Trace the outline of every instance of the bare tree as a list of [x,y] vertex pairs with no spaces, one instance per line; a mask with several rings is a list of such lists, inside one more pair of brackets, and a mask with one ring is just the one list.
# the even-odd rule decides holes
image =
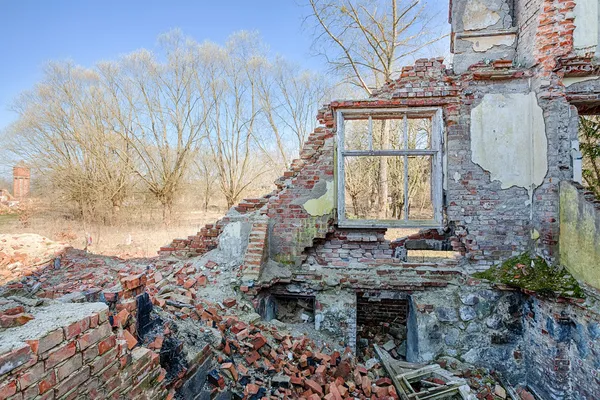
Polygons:
[[50,184],[49,189],[77,204],[84,219],[104,215],[101,208],[110,208],[113,217],[121,206],[131,183],[128,157],[120,158],[115,155],[115,148],[127,153],[127,145],[115,136],[105,122],[106,110],[102,102],[103,92],[98,88],[99,78],[94,71],[74,66],[70,63],[54,63],[47,66],[44,80],[31,91],[23,94],[15,101],[14,110],[21,116],[7,131],[10,150],[20,158],[25,159],[44,176],[48,177]]
[[583,169],[582,173],[586,186],[592,190],[599,199],[600,197],[600,118],[597,116],[580,116],[579,121],[579,129],[580,147],[583,157]]
[[257,130],[257,123],[260,111],[260,102],[257,85],[257,72],[263,62],[262,52],[255,44],[259,43],[255,34],[247,32],[240,32],[231,36],[224,48],[208,42],[202,46],[201,51],[206,62],[207,80],[209,102],[214,105],[209,119],[207,138],[218,173],[219,186],[226,200],[228,208],[237,202],[243,192],[256,178],[268,171],[266,168],[257,169],[251,157],[264,154],[256,144]]
[[308,135],[314,128],[316,124],[315,116],[321,103],[329,94],[330,88],[323,76],[307,70],[303,70],[279,57],[272,61],[266,62],[257,74],[257,85],[263,117],[266,121],[268,132],[264,139],[257,142],[268,155],[274,152],[268,150],[269,145],[275,138],[276,152],[283,166],[288,166],[292,158],[298,155]]
[[[179,31],[174,31],[160,37],[166,60],[162,63],[149,51],[143,50],[135,52],[124,57],[119,64],[105,64],[98,66],[103,79],[104,88],[112,99],[110,103],[114,131],[125,141],[137,162],[133,163],[133,169],[135,173],[160,203],[163,210],[163,222],[169,225],[176,194],[182,185],[185,174],[197,147],[205,132],[210,105],[206,103],[203,85],[199,85],[198,75],[202,69],[195,43],[184,38]],[[118,153],[123,159],[129,154]]]
[[432,24],[432,18],[426,12],[428,2],[419,0],[309,0],[310,10],[309,18],[316,22],[317,30],[315,45],[323,41],[327,44],[320,46],[321,52],[336,71],[340,73],[350,83],[362,89],[367,95],[371,95],[373,86],[378,87],[390,80],[398,71],[400,62],[407,57],[415,54],[443,38]]

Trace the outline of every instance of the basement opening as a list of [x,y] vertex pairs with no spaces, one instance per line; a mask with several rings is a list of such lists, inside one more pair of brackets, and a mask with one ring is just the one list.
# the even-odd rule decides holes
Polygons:
[[406,360],[409,335],[407,327],[409,318],[409,297],[406,293],[396,292],[358,292],[357,297],[357,355],[365,361],[377,357],[374,348],[374,344],[386,351],[395,359]]
[[266,321],[270,321],[276,319],[282,322],[290,324],[294,324],[313,323],[315,314],[315,297],[307,295],[273,294],[268,294],[261,299],[259,309],[261,315]]

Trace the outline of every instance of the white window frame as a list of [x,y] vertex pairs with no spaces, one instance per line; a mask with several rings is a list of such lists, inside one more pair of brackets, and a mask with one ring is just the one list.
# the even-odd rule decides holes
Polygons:
[[[356,109],[336,109],[336,125],[337,129],[336,158],[337,222],[339,227],[376,228],[392,228],[396,227],[415,228],[441,228],[443,224],[442,206],[443,198],[443,153],[444,129],[442,109],[438,108],[414,107],[416,108]],[[350,219],[346,218],[345,205],[345,166],[344,159],[349,156],[388,156],[405,157],[404,182],[405,188],[404,193],[405,199],[404,220],[384,220]],[[369,123],[369,150],[345,150],[344,122],[346,116],[360,117],[372,122],[372,117],[396,119],[404,119],[402,131],[404,148],[399,150],[372,150],[372,123]],[[408,165],[407,161],[409,156],[432,156],[432,178],[431,191],[434,219],[430,220],[408,220],[408,202],[406,198],[408,194]],[[431,148],[426,150],[418,149],[408,149],[408,118],[428,118],[432,120],[431,143]]]

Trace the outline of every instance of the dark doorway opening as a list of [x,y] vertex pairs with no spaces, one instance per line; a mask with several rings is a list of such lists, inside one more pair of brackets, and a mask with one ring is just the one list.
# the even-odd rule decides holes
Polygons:
[[359,357],[366,361],[376,356],[374,349],[375,344],[386,351],[395,359],[406,360],[408,337],[407,324],[410,310],[409,303],[409,297],[406,293],[386,292],[358,292],[357,297],[357,350]]
[[259,308],[261,316],[267,321],[276,319],[282,322],[294,324],[301,323],[313,323],[315,314],[315,300],[314,296],[300,295],[276,294],[269,294],[261,299]]

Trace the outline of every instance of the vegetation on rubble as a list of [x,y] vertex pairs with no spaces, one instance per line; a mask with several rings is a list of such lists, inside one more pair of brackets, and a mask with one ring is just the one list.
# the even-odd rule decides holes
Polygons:
[[511,286],[534,291],[544,295],[583,298],[584,293],[579,284],[567,270],[559,266],[550,266],[542,257],[532,257],[527,253],[506,260],[500,265],[494,266],[487,270],[473,274],[474,277],[504,284]]

